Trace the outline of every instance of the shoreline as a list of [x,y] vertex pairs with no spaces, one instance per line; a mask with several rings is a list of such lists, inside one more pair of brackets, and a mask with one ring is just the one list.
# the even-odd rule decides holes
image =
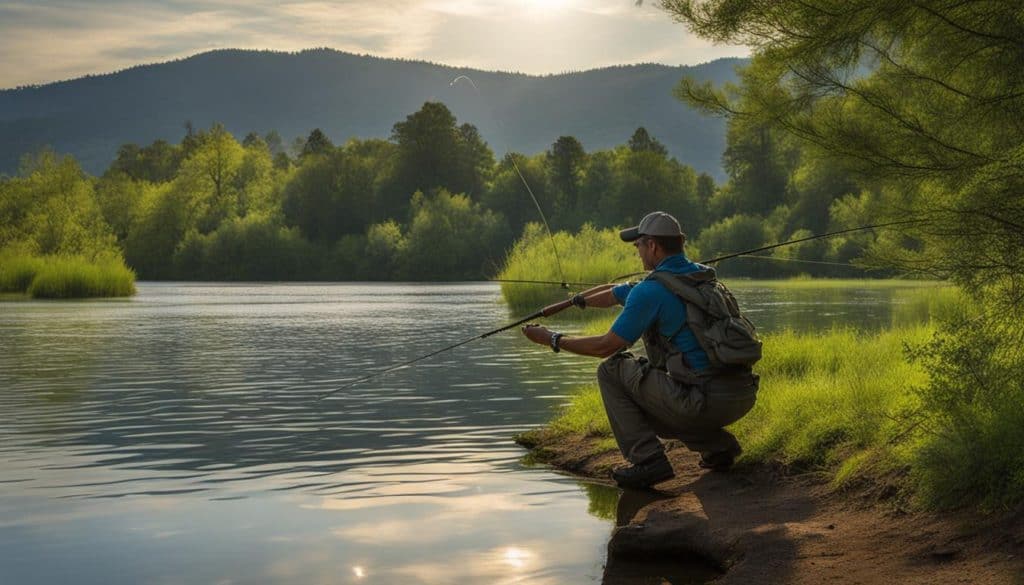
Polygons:
[[[901,510],[893,504],[894,488],[877,483],[836,491],[821,474],[791,475],[782,467],[741,462],[728,473],[702,471],[697,465],[698,455],[671,441],[665,445],[677,476],[648,490],[622,490],[615,527],[608,545],[608,563],[640,560],[651,562],[698,560],[719,573],[716,583],[807,583],[837,582],[870,584],[895,583],[982,583],[1020,585],[1024,580],[1024,509],[1012,514],[983,516],[969,510],[944,513]],[[607,471],[624,463],[617,451],[601,450],[601,438],[553,433],[544,428],[517,436],[516,442],[530,451],[525,458],[592,481],[613,485]]]

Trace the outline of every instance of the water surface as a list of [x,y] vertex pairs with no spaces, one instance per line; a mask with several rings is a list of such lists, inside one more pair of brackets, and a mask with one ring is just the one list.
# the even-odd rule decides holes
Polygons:
[[[617,490],[582,483],[543,468],[525,466],[511,436],[546,421],[575,385],[592,380],[596,360],[547,351],[508,331],[317,400],[321,396],[379,367],[411,359],[513,320],[492,283],[438,284],[233,285],[141,283],[138,296],[128,300],[3,303],[0,314],[0,583],[600,583]],[[836,323],[867,327],[885,326],[891,316],[892,290],[784,292],[763,284],[732,287],[762,330],[826,327]],[[635,574],[632,582],[658,582],[659,574]]]

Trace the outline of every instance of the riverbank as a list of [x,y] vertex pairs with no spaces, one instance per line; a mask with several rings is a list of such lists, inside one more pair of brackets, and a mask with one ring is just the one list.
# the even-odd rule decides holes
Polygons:
[[[984,516],[966,512],[940,514],[908,511],[894,505],[891,487],[883,483],[863,484],[837,491],[820,473],[792,474],[784,468],[765,464],[741,463],[729,473],[708,472],[697,467],[697,455],[670,442],[668,454],[677,476],[656,486],[656,490],[624,490],[619,503],[617,526],[608,545],[610,564],[626,559],[701,559],[723,574],[718,583],[928,583],[963,583],[1020,584],[1024,571],[1024,513]],[[605,450],[601,438],[539,431],[519,436],[518,442],[530,449],[530,459],[602,483],[609,483],[608,470],[624,463],[616,451]]]

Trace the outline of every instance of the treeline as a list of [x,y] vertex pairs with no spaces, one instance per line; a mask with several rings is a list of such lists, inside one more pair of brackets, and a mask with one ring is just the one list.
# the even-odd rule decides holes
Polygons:
[[[759,130],[732,124],[726,160],[731,179],[724,187],[668,155],[666,147],[642,127],[616,149],[588,152],[574,136],[560,136],[547,151],[529,156],[513,152],[499,161],[473,125],[459,123],[445,105],[427,101],[420,110],[394,125],[390,140],[353,140],[335,146],[320,129],[287,144],[277,133],[246,135],[240,142],[220,125],[198,130],[188,125],[181,143],[124,144],[103,176],[90,178],[70,159],[47,154],[27,159],[19,176],[0,182],[4,193],[34,188],[67,190],[62,209],[30,209],[34,197],[5,197],[2,205],[10,226],[25,226],[27,221],[47,223],[49,231],[64,233],[69,213],[87,228],[89,242],[65,251],[79,254],[95,248],[120,251],[142,279],[223,280],[445,280],[486,278],[498,273],[512,244],[539,215],[532,198],[540,205],[554,230],[576,230],[587,224],[600,228],[633,224],[648,211],[662,209],[675,213],[698,246],[710,253],[739,250],[824,229],[843,216],[850,202],[837,198],[855,188],[844,177],[801,166],[794,148]],[[864,237],[786,249],[785,254],[799,260],[847,262],[859,253]],[[741,260],[731,270],[757,276],[837,272],[834,267],[810,264],[791,267]],[[19,241],[17,233],[0,239],[0,247]],[[47,243],[36,249],[56,249]]]
[[574,229],[585,223],[607,226],[633,222],[649,209],[670,208],[699,225],[714,188],[713,180],[668,156],[664,146],[639,127],[627,144],[613,150],[587,153],[577,138],[561,136],[547,152],[529,156],[513,153],[498,162],[473,125],[459,123],[444,104],[431,102],[394,125],[391,140],[353,140],[336,146],[319,130],[286,146],[277,134],[246,136],[240,143],[220,126],[189,132],[180,144],[125,145],[97,185],[97,194],[129,262],[143,278],[278,280],[303,279],[354,280],[442,280],[487,278],[500,270],[507,250],[528,222],[540,219],[529,192],[544,209],[553,229]]

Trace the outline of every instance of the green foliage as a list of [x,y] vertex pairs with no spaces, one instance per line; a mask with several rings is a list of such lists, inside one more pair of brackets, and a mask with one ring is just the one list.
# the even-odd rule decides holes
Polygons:
[[41,258],[12,250],[6,250],[0,253],[0,292],[27,292],[33,280],[42,268],[43,262]]
[[207,133],[202,135],[193,151],[184,161],[173,183],[173,188],[178,194],[178,200],[184,202],[190,225],[203,233],[212,232],[224,220],[237,214],[240,193],[236,179],[240,171],[245,153],[243,147],[218,123]]
[[493,155],[474,127],[468,124],[457,126],[456,119],[444,104],[437,102],[426,102],[421,109],[393,126],[392,139],[398,145],[394,171],[385,190],[389,211],[393,211],[392,218],[405,217],[405,204],[416,190],[427,193],[443,188],[453,193],[464,193],[477,200],[482,194],[484,185],[493,166]]
[[223,223],[214,231],[208,234],[201,234],[195,231],[190,231],[171,259],[178,273],[202,280],[264,281],[285,280],[297,280],[308,274],[316,274],[316,266],[312,264],[320,255],[313,245],[301,237],[297,229],[284,227],[266,216],[250,215],[243,218],[234,218]]
[[412,217],[404,245],[403,274],[411,280],[472,279],[493,271],[504,250],[503,245],[510,237],[508,226],[502,217],[474,203],[465,195],[452,195],[443,189],[432,196],[425,196],[421,193],[414,194],[411,205]]
[[182,149],[163,140],[157,140],[150,145],[143,147],[130,143],[122,145],[118,150],[117,158],[112,162],[105,175],[119,175],[131,180],[156,183],[169,181],[173,178],[181,162],[183,155]]
[[924,429],[921,449],[915,455],[915,470],[925,501],[937,506],[956,506],[976,502],[986,509],[1010,509],[1024,501],[1024,391],[1024,366],[1016,314],[986,313],[982,307],[971,304],[944,319],[938,332],[930,342],[916,345],[914,356],[916,361],[931,373],[930,383],[917,387],[922,407],[909,419]]
[[132,296],[135,292],[135,273],[118,257],[111,256],[103,258],[89,259],[80,256],[64,257],[52,256],[44,259],[40,268],[27,290],[28,294],[36,298],[66,299],[71,298]]
[[553,212],[551,203],[554,191],[549,179],[549,169],[544,158],[539,156],[529,157],[516,153],[509,153],[496,168],[492,185],[483,196],[482,201],[483,205],[505,217],[514,233],[520,233],[527,223],[540,220],[530,195],[531,191],[547,215]]
[[884,457],[887,443],[906,429],[892,417],[914,403],[910,388],[927,380],[925,369],[906,361],[903,351],[904,343],[924,341],[930,333],[926,325],[868,335],[839,330],[823,335],[785,333],[767,336],[764,342],[769,349],[757,369],[762,378],[762,389],[755,409],[733,427],[742,438],[748,456],[759,460],[772,459],[803,467],[832,466],[856,452],[871,450]]
[[333,142],[318,128],[312,131],[305,141],[299,155],[300,159],[309,156],[323,156],[329,154],[334,148]]
[[[642,270],[642,265],[633,247],[621,241],[615,229],[599,229],[587,224],[576,234],[556,232],[553,241],[541,224],[528,224],[522,236],[509,252],[503,269],[498,275],[498,279],[521,280],[537,280],[563,282],[563,275],[559,272],[554,251],[556,247],[566,282],[606,283],[617,276]],[[556,286],[502,283],[502,295],[511,307],[517,311],[535,309],[563,298],[565,293]]]
[[44,151],[33,157],[27,158],[19,177],[0,179],[0,248],[16,245],[31,253],[43,255],[62,254],[80,254],[91,257],[116,251],[115,239],[104,219],[96,200],[92,181],[83,173],[76,162],[69,157],[59,157],[50,151]]
[[400,226],[392,220],[370,226],[366,236],[364,257],[369,265],[363,270],[372,278],[385,280],[399,276],[408,245],[408,241],[402,233]]
[[36,256],[11,248],[0,252],[0,292],[14,292],[25,293],[37,298],[72,298],[129,296],[135,293],[134,283],[135,275],[118,256],[112,255],[95,258],[87,258],[80,256]]

